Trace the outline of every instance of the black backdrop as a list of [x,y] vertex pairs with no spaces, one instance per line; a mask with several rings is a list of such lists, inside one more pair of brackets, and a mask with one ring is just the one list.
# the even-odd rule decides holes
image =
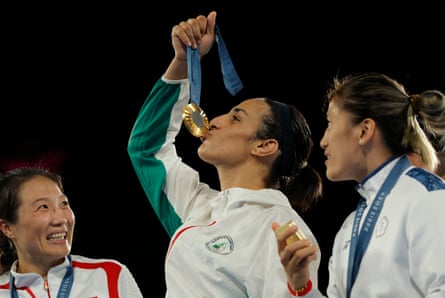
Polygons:
[[[77,218],[73,252],[92,257],[108,257],[117,259],[129,266],[146,297],[162,297],[164,291],[163,262],[168,243],[167,237],[145,198],[128,159],[126,145],[135,118],[152,85],[161,75],[171,58],[170,31],[172,26],[180,21],[215,9],[218,13],[217,21],[245,88],[237,97],[231,97],[223,87],[216,51],[212,51],[203,61],[203,85],[201,105],[210,118],[228,109],[244,97],[267,96],[293,104],[305,113],[313,131],[315,143],[319,142],[325,125],[321,107],[323,95],[333,75],[361,71],[382,71],[405,83],[410,93],[418,93],[429,88],[445,89],[445,74],[442,48],[443,22],[441,10],[427,4],[393,7],[386,2],[346,4],[336,3],[288,4],[274,3],[239,6],[229,2],[211,1],[175,4],[167,1],[145,4],[128,2],[33,4],[3,4],[2,18],[6,20],[2,42],[2,83],[0,104],[1,172],[16,165],[41,161],[59,170],[64,176],[66,189]],[[320,273],[320,287],[324,290],[327,283],[327,261],[335,233],[347,214],[353,210],[356,200],[352,182],[336,183],[325,182],[325,198],[311,211],[304,215],[319,240],[323,256]],[[196,157],[197,140],[185,131],[178,138],[179,152],[185,160],[201,170],[203,179],[217,188],[215,171]],[[312,159],[312,165],[324,173],[322,153],[317,147]]]

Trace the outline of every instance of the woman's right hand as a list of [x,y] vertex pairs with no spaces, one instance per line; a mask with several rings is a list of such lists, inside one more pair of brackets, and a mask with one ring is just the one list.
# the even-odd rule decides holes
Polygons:
[[207,17],[200,15],[195,18],[190,18],[186,21],[183,21],[173,27],[171,33],[172,43],[175,53],[175,58],[181,60],[187,60],[187,46],[190,46],[195,49],[199,46],[200,56],[202,57],[207,54],[213,45],[215,40],[216,11],[211,11]]
[[[290,226],[279,235],[275,234],[277,242],[279,257],[287,276],[290,286],[294,289],[299,289],[305,287],[310,279],[311,279],[309,266],[312,261],[316,260],[318,248],[312,245],[311,241],[307,239],[299,240],[293,242],[289,244],[286,242],[287,238],[298,231],[298,226]],[[272,222],[272,230],[275,231],[280,225],[276,222]]]

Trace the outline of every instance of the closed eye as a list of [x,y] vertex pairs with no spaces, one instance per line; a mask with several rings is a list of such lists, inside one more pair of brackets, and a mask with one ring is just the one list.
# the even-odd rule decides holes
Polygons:
[[234,121],[240,121],[240,119],[237,115],[233,114],[231,117],[231,120]]
[[49,208],[47,204],[41,204],[37,206],[38,211],[40,209],[48,209]]
[[242,119],[237,115],[241,114],[245,114],[244,115],[248,116],[247,112],[244,109],[236,107],[232,109],[232,120],[235,121],[239,121]]

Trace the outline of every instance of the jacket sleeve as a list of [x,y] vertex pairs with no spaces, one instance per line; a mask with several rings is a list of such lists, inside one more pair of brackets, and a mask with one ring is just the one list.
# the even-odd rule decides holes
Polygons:
[[156,155],[163,147],[173,153],[177,159],[175,148],[167,148],[164,144],[173,144],[176,136],[179,132],[181,125],[180,121],[172,121],[172,116],[181,112],[182,107],[187,104],[188,94],[188,80],[168,82],[160,78],[155,84],[139,112],[130,135],[127,150],[132,164],[138,179],[145,193],[155,212],[170,237],[181,224],[181,220],[177,214],[163,191],[167,173],[167,163],[157,158]]
[[176,152],[175,139],[180,131],[182,124],[182,109],[189,101],[189,83],[187,79],[175,81],[171,81],[161,78],[156,83],[142,107],[138,115],[130,136],[128,147],[128,151],[133,167],[147,197],[167,233],[172,236],[179,226],[189,220],[208,218],[212,208],[208,201],[217,195],[218,191],[211,189],[207,184],[200,181],[199,173],[183,162]]
[[125,265],[121,264],[121,270],[119,276],[119,297],[127,297],[142,298],[143,296],[141,291],[134,277],[127,267]]

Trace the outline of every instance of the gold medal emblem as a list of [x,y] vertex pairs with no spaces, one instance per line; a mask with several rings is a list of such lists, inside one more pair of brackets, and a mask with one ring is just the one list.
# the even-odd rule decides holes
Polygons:
[[209,129],[209,122],[207,117],[203,110],[199,106],[194,103],[188,103],[182,110],[182,115],[183,121],[188,130],[193,136],[198,137],[202,137]]

